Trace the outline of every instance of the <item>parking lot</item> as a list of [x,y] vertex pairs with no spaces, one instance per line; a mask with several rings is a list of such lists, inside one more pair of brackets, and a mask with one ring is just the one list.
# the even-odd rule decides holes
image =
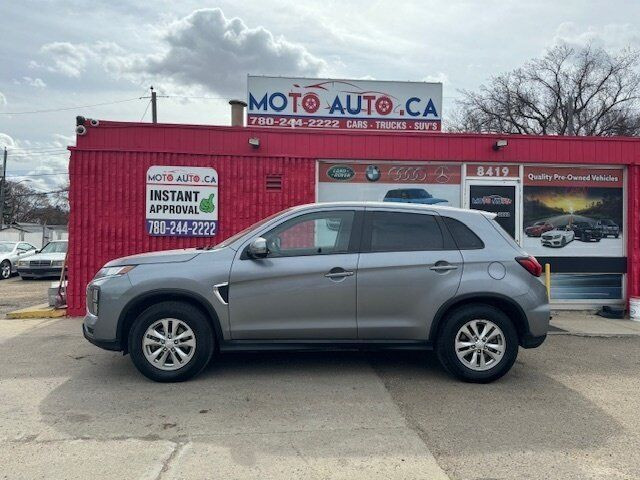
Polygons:
[[[138,374],[127,357],[97,349],[82,339],[79,318],[46,320],[0,320],[0,354],[4,360],[0,376],[0,478],[142,478],[146,479],[271,478],[536,479],[540,478],[585,479],[631,479],[640,477],[640,396],[640,338],[554,335],[538,350],[522,351],[513,371],[493,385],[460,384],[442,372],[433,355],[417,353],[228,354],[220,357],[197,379],[183,384],[155,384]],[[0,284],[3,309],[43,295],[49,282],[24,282],[14,279]]]
[[33,305],[47,302],[47,293],[50,283],[56,279],[43,279],[23,280],[17,275],[7,280],[0,281],[0,319],[3,319],[8,312]]

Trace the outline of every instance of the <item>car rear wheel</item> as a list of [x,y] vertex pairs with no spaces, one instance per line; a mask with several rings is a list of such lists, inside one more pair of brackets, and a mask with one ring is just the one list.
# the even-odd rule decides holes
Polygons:
[[209,363],[214,350],[215,342],[211,324],[200,310],[190,304],[181,302],[162,302],[147,308],[135,321],[129,335],[129,350],[133,363],[142,374],[153,380],[161,382],[176,382],[186,380],[196,375]]
[[11,271],[12,267],[10,261],[6,260],[4,260],[0,265],[0,279],[6,279],[10,278],[11,274]]
[[472,304],[461,307],[449,314],[445,320],[436,344],[437,355],[444,368],[456,377],[464,381],[476,383],[486,383],[491,382],[501,377],[509,371],[516,359],[518,351],[518,340],[517,333],[510,319],[500,310],[489,305],[479,304]]

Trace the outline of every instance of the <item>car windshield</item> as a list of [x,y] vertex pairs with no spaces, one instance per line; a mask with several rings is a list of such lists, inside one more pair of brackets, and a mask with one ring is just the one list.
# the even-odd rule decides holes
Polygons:
[[253,230],[258,228],[269,221],[278,216],[286,212],[291,210],[292,208],[286,209],[271,215],[238,232],[220,243],[216,244],[214,248],[222,248],[226,247],[248,233]]
[[542,221],[538,221],[540,222],[537,222],[533,225],[537,226],[541,226],[545,225],[546,222]]
[[586,228],[590,227],[590,224],[586,222],[576,222],[575,225],[582,228]]
[[0,243],[0,252],[10,252],[13,250],[14,244],[12,243]]
[[601,223],[605,225],[613,225],[613,221],[611,220],[602,220]]
[[414,190],[410,191],[410,196],[413,198],[430,198],[432,197],[427,191],[420,189],[416,190]]
[[41,253],[66,253],[68,244],[67,242],[50,242],[42,248]]

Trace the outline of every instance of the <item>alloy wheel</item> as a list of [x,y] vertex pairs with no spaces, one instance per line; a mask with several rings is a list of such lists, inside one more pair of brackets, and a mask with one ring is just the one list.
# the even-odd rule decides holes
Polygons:
[[194,355],[196,348],[196,340],[194,332],[186,323],[181,320],[173,318],[164,318],[153,323],[148,327],[142,340],[142,347],[145,358],[150,364],[159,369],[167,371],[174,371],[179,369],[186,365]]
[[459,360],[467,367],[475,371],[486,371],[496,366],[502,359],[505,353],[506,346],[506,342],[504,334],[500,328],[494,323],[488,320],[480,319],[474,319],[464,324],[458,331],[455,338],[455,352]]
[[0,276],[4,279],[8,279],[11,275],[11,267],[10,263],[6,262],[3,262],[0,266]]

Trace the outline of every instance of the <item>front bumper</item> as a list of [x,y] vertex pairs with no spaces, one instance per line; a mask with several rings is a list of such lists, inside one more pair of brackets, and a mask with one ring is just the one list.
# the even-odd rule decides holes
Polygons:
[[562,239],[565,237],[560,237],[556,239],[546,239],[542,238],[541,242],[543,246],[559,247],[562,246]]
[[113,351],[121,351],[122,349],[120,343],[116,340],[99,340],[92,336],[93,328],[89,327],[83,322],[82,328],[85,339],[96,346],[103,349]]
[[20,266],[16,268],[18,273],[21,277],[37,277],[41,278],[48,277],[60,276],[62,271],[62,267],[54,267],[50,266],[42,267],[34,267]]

